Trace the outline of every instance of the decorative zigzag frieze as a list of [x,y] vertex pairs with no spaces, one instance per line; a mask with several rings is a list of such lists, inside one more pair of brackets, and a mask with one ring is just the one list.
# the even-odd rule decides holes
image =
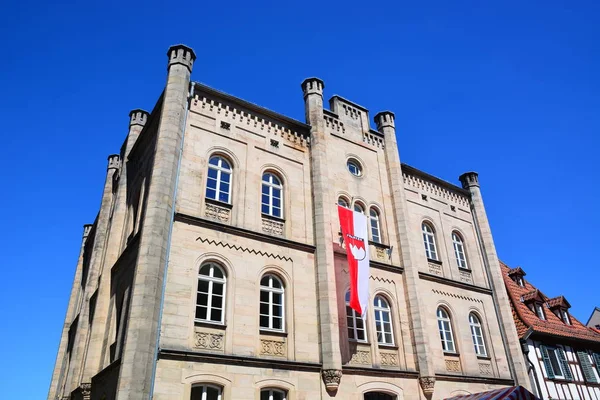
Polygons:
[[[394,280],[392,280],[385,278],[375,277],[371,275],[369,277],[371,280],[381,282],[395,284]],[[348,269],[342,269],[342,272],[348,274]]]
[[289,257],[267,252],[261,250],[257,250],[249,248],[231,244],[220,241],[199,237],[195,240],[203,242],[201,243],[209,244],[226,248],[234,250],[248,253],[262,256],[275,259],[293,262],[293,259]]
[[482,300],[470,297],[446,292],[434,289],[432,289],[432,292],[438,294],[446,296],[469,301],[483,303],[483,301]]

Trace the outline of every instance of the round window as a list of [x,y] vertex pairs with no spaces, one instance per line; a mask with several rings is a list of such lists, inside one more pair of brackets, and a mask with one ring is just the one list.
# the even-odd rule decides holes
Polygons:
[[347,162],[347,167],[350,173],[355,176],[361,176],[362,174],[362,169],[360,165],[356,160],[350,159]]

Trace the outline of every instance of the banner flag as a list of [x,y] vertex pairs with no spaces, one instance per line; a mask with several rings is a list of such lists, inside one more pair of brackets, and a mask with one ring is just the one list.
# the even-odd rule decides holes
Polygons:
[[342,206],[338,205],[338,213],[341,226],[342,234],[346,249],[350,282],[350,307],[364,318],[368,307],[369,289],[369,261],[368,242],[367,217],[363,214],[352,210]]

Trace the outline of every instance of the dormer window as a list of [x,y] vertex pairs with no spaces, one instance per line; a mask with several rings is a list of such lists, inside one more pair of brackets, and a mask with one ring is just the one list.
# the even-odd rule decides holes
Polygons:
[[549,309],[553,311],[556,316],[567,325],[572,325],[572,324],[568,310],[570,307],[570,305],[566,299],[562,296],[559,296],[548,300],[548,305]]
[[521,287],[525,287],[525,283],[523,277],[526,275],[524,271],[519,267],[512,269],[508,272],[508,276],[516,283]]
[[523,276],[519,276],[515,277],[515,280],[518,285],[522,287],[524,287],[525,286],[524,281],[522,277]]
[[571,325],[571,322],[568,311],[564,310],[561,310],[561,314],[562,318],[561,318],[565,324],[570,325]]
[[538,317],[542,320],[546,320],[545,313],[544,315],[543,305],[540,303],[535,303],[535,310]]

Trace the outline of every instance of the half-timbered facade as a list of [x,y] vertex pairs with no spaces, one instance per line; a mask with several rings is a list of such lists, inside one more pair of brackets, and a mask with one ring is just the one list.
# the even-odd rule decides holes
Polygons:
[[550,298],[525,279],[525,272],[519,267],[512,269],[502,263],[503,276],[510,298],[515,322],[522,345],[523,353],[528,365],[528,369],[533,389],[541,399],[600,400],[600,332],[587,327],[569,313],[570,303],[562,296]]

